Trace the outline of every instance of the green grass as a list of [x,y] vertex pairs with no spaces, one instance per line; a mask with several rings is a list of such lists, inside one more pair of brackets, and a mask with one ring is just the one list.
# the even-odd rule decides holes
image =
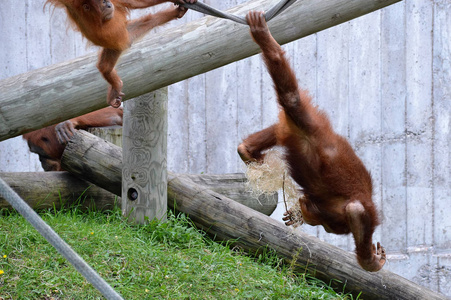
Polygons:
[[[95,211],[83,212],[76,207],[57,212],[49,211],[41,213],[42,218],[76,251],[119,293],[126,299],[352,299],[351,296],[341,296],[319,281],[308,280],[302,275],[294,275],[288,266],[282,266],[277,258],[270,254],[257,257],[249,257],[232,250],[226,245],[214,242],[193,227],[188,219],[182,215],[174,216],[170,213],[166,223],[155,222],[141,226],[130,225],[124,221],[119,209],[105,213]],[[94,288],[33,228],[18,213],[2,212],[0,216],[0,287],[0,299],[102,299],[101,294]]]

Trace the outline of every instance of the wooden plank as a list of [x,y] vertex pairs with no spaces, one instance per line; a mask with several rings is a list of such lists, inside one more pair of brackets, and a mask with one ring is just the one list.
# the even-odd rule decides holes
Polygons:
[[[237,86],[237,64],[231,64],[223,67],[215,69],[207,73],[206,82],[206,123],[208,127],[208,135],[206,140],[207,162],[207,173],[220,173],[237,172],[238,161],[236,154],[236,148],[238,144],[238,136],[236,127],[237,117],[237,102],[240,101]],[[221,10],[236,6],[236,0],[225,0],[221,1],[215,1],[214,6]],[[229,41],[235,38],[234,33],[230,32],[225,32],[221,38],[225,41]],[[245,26],[241,26],[228,21],[228,25],[240,29],[245,29]],[[221,157],[221,160],[217,160],[216,157]],[[222,138],[227,135],[227,139]]]
[[[42,53],[46,53],[50,47],[50,40],[47,38],[50,33],[50,23],[43,17],[45,13],[43,9],[43,1],[29,1],[27,4],[26,23],[26,30],[27,34],[26,38],[27,48],[26,46],[27,70],[32,70],[46,66],[52,63],[51,62],[50,55],[42,55]],[[29,60],[28,57],[38,57],[40,60]],[[37,12],[30,14],[29,11]]]
[[451,37],[451,3],[448,1],[439,0],[434,8],[434,29],[433,42],[434,46],[433,59],[433,72],[434,76],[433,95],[434,142],[433,140],[434,151],[433,155],[434,167],[433,177],[434,181],[433,189],[434,201],[434,218],[433,223],[434,243],[437,247],[437,264],[440,271],[437,290],[445,293],[451,296],[451,278],[450,274],[451,258],[450,252],[451,246],[451,219],[449,216],[449,201],[451,197],[451,96],[451,87],[449,83],[451,80],[451,47],[450,43]]
[[[237,169],[235,171],[242,171],[246,169],[245,165],[237,154],[236,147],[249,135],[266,127],[262,123],[262,119],[265,118],[264,107],[264,101],[269,98],[264,98],[263,91],[263,85],[267,83],[262,82],[262,76],[267,74],[266,68],[262,61],[261,55],[255,55],[235,63],[235,99],[236,113],[234,122],[238,133],[232,137],[236,141],[235,148],[231,151],[235,153],[233,160]],[[269,99],[270,103],[269,108],[275,108],[271,115],[277,115],[276,99],[274,96],[273,83],[268,83],[268,88],[270,92]],[[237,3],[244,2],[239,0],[233,2]]]
[[[125,99],[130,99],[168,85],[258,53],[259,48],[249,37],[247,26],[213,18],[204,18],[198,21],[168,30],[161,34],[156,34],[145,40],[138,42],[122,58],[117,66],[118,72],[124,82]],[[106,106],[105,97],[107,85],[95,66],[97,59],[95,53],[74,60],[51,66],[0,81],[0,141],[89,112]],[[319,1],[307,0],[293,4],[288,10],[270,23],[273,35],[283,44],[397,2],[398,0],[381,1],[377,0],[362,0],[358,1],[336,0]],[[270,0],[250,1],[231,10],[233,13],[244,14],[251,9],[263,9],[271,4]]]
[[407,215],[406,176],[406,156],[405,129],[406,83],[405,40],[405,1],[392,6],[390,10],[381,10],[381,60],[380,104],[381,132],[381,175],[383,208],[382,241],[390,253],[406,253],[407,243],[406,231]]
[[63,62],[74,58],[78,56],[85,55],[89,53],[96,54],[99,48],[89,44],[86,39],[82,37],[80,33],[73,30],[72,29],[68,22],[66,14],[56,9],[48,4],[44,10],[43,8],[45,1],[41,1],[37,1],[41,6],[41,8],[37,7],[36,10],[43,11],[48,15],[47,19],[49,26],[49,31],[47,39],[49,42],[49,48],[41,50],[51,61],[50,63],[55,64]]
[[[0,73],[0,80],[28,71],[27,46],[27,20],[26,16],[27,4],[25,1],[18,2],[13,0],[2,1],[0,12],[0,27],[1,31],[0,40]],[[5,142],[0,145],[0,150],[2,154],[0,158],[1,171],[13,171],[18,169],[25,170],[29,170],[30,162],[28,152],[26,149],[26,143],[19,137]],[[0,128],[2,127],[3,120],[0,112]],[[34,164],[39,164],[36,158]],[[5,154],[6,150],[12,154]]]
[[[172,165],[171,163],[168,167],[178,172],[185,172],[188,170],[189,140],[189,136],[186,132],[190,125],[190,121],[188,117],[188,99],[186,96],[187,81],[183,81],[170,85],[169,90],[172,99],[177,99],[177,101],[169,101],[168,106],[168,115],[170,120],[177,121],[168,123],[168,157],[171,157]],[[201,87],[202,90],[205,87]]]
[[449,255],[443,255],[437,257],[437,262],[440,267],[440,270],[445,270],[440,272],[440,275],[438,279],[438,287],[436,287],[439,292],[444,294],[446,295],[450,295],[451,293],[451,256]]
[[[206,83],[207,88],[206,93],[206,121],[208,128],[208,135],[206,141],[206,156],[207,173],[237,172],[237,165],[236,148],[239,144],[237,136],[236,124],[237,108],[236,104],[238,100],[235,80],[236,78],[236,65],[232,65],[219,69],[213,70],[207,74]],[[227,139],[222,138],[227,135]],[[219,93],[216,91],[224,91]],[[221,118],[217,117],[221,114]],[[220,156],[220,160],[216,159]]]
[[[433,114],[433,88],[432,59],[433,43],[431,33],[433,29],[433,3],[418,0],[405,3],[407,13],[406,28],[407,85],[406,122],[406,139],[407,143],[406,154],[406,172],[407,196],[409,200],[407,204],[407,247],[413,247],[420,245],[433,245],[433,206],[434,198],[432,186],[433,170],[433,140],[432,122]],[[422,211],[422,217],[418,219],[418,211]]]
[[[177,172],[191,172],[199,174],[206,171],[206,145],[205,147],[206,135],[205,106],[205,92],[206,88],[205,81],[205,74],[201,74],[187,79],[169,86],[169,95],[168,112],[169,116],[168,133],[168,169]],[[205,16],[198,12],[191,10],[181,19],[176,22],[189,23]]]
[[[435,33],[433,37],[433,74],[434,78],[433,93],[433,105],[434,135],[433,172],[434,178],[433,192],[435,197],[434,202],[434,224],[433,228],[434,236],[434,246],[436,246],[438,251],[443,250],[447,250],[448,256],[451,248],[451,218],[449,218],[451,193],[451,94],[451,43],[451,5],[450,1],[438,0],[434,8],[434,23]],[[451,284],[447,282],[448,292],[451,292]]]
[[112,143],[122,148],[122,126],[113,126],[109,127],[91,127],[87,129],[88,132],[102,139]]
[[[206,96],[206,74],[200,74],[186,80],[185,96],[187,103],[187,112],[188,126],[184,132],[188,137],[188,149],[186,155],[188,163],[187,164],[187,169],[183,170],[177,166],[178,161],[169,156],[173,162],[172,167],[167,167],[175,172],[201,174],[207,171],[207,149],[205,141],[207,140],[206,104],[207,101]],[[204,16],[203,14],[191,11],[183,18],[187,17],[187,22],[195,21]],[[176,130],[180,130],[180,126],[175,123]],[[214,6],[216,3],[206,3]]]
[[143,224],[154,219],[162,221],[166,220],[167,204],[167,160],[168,102],[168,91],[166,87],[136,98],[124,104],[123,141],[122,190],[122,213],[130,222]]
[[[188,159],[188,167],[185,171],[175,166],[178,160],[174,160],[174,166],[170,169],[176,172],[188,172],[200,174],[207,170],[207,150],[205,142],[207,138],[207,127],[205,114],[206,110],[206,77],[204,73],[187,80],[186,96],[188,104],[188,119],[189,121],[187,133],[188,137],[188,151],[187,155]],[[176,124],[177,130],[180,130],[180,126]]]
[[2,58],[0,61],[0,80],[27,71],[26,47],[27,39],[27,31],[26,20],[24,17],[26,14],[26,8],[27,4],[23,1],[18,3],[17,1],[11,0],[4,0],[2,3],[2,8],[0,11],[0,28],[2,28],[2,33],[0,39],[1,45],[8,45],[8,47],[0,46],[0,57]]
[[[188,152],[184,153],[187,160],[187,169],[181,169],[178,161],[170,156],[173,163],[167,167],[174,172],[201,174],[207,171],[207,150],[205,141],[207,140],[206,106],[206,74],[201,74],[187,79],[185,82],[184,97],[186,100],[188,125],[183,132],[188,138],[187,151]],[[194,11],[190,11],[184,17],[187,23],[195,21],[206,15]],[[174,124],[175,130],[180,131],[180,124]],[[210,5],[216,5],[208,1],[204,2]],[[175,142],[173,147],[177,148],[178,146]]]
[[[394,246],[389,256],[390,263],[388,269],[404,276],[424,286],[437,290],[437,273],[435,273],[434,252],[431,246],[433,210],[432,206],[427,204],[432,200],[432,192],[430,188],[420,186],[432,179],[431,168],[431,142],[429,137],[432,131],[431,126],[424,123],[430,116],[431,110],[424,107],[431,101],[431,92],[432,46],[431,42],[432,20],[432,2],[419,1],[415,0],[397,4],[393,9],[404,15],[404,20],[398,20],[392,19],[397,29],[403,23],[403,35],[387,40],[387,49],[393,52],[389,57],[393,57],[393,61],[388,63],[394,67],[389,72],[398,72],[398,78],[405,81],[405,97],[404,106],[386,103],[388,109],[384,111],[383,130],[393,151],[384,153],[383,163],[387,168],[386,173],[383,177],[384,182],[384,200],[385,211],[390,210],[386,220],[391,220],[382,226],[386,231],[390,230],[388,237],[393,237]],[[391,91],[402,91],[391,84],[384,89],[389,96]],[[389,36],[394,27],[386,25],[386,31]],[[405,50],[400,49],[396,40],[401,40]],[[397,62],[405,61],[404,65],[397,66]],[[422,217],[418,219],[418,211],[422,211]],[[395,110],[406,112],[403,116]],[[405,142],[405,148],[400,146],[401,142]],[[398,199],[391,198],[398,193]],[[398,217],[405,218],[405,222],[401,221]],[[404,123],[404,131],[402,131],[402,119]],[[390,130],[390,120],[394,129]],[[406,75],[402,76],[401,71],[405,71]],[[394,232],[390,223],[394,224]],[[402,86],[402,81],[397,84]],[[395,150],[397,144],[399,148]]]
[[[234,122],[231,124],[237,129],[232,142],[236,142],[235,149],[231,149],[231,152],[235,154],[233,158],[236,166],[236,171],[240,171],[245,170],[245,165],[237,154],[236,148],[241,141],[249,135],[255,132],[263,129],[262,120],[262,116],[263,102],[261,86],[262,68],[265,70],[263,65],[261,64],[262,60],[260,56],[255,56],[242,60],[236,63],[236,96],[235,103],[237,111]],[[271,100],[276,103],[276,97]]]
[[320,109],[326,111],[334,129],[337,133],[346,137],[348,136],[349,108],[349,89],[348,84],[349,72],[348,68],[349,62],[349,32],[351,25],[349,22],[337,26],[323,31],[317,34],[317,87],[316,96],[315,100]]
[[[120,198],[116,195],[92,184],[76,177],[68,172],[10,172],[8,173],[0,173],[0,177],[14,190],[34,209],[59,209],[62,207],[67,207],[74,204],[79,205],[83,209],[93,209],[100,210],[113,209],[116,204],[120,203]],[[0,209],[11,209],[10,204],[0,196]]]

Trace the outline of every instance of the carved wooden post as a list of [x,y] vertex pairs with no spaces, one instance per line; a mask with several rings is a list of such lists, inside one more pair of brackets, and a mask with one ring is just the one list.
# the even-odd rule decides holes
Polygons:
[[166,220],[167,200],[167,126],[168,122],[167,107],[168,96],[166,87],[133,99],[124,103],[123,146],[122,191],[122,212],[131,222],[142,223],[155,218],[162,220]]

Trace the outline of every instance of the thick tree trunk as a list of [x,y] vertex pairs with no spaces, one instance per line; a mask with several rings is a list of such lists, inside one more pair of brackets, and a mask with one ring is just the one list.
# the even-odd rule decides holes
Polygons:
[[[211,17],[207,17],[157,34],[152,34],[146,39],[133,45],[121,58],[116,68],[124,83],[125,99],[133,98],[185,79],[211,70],[258,53],[260,49],[252,40],[247,26],[230,21]],[[39,69],[0,81],[0,141],[99,109],[106,106],[107,84],[96,68],[97,54],[91,54],[69,61]],[[269,23],[272,34],[280,44],[284,44],[347,21],[400,1],[401,0],[303,0],[295,3]],[[280,0],[251,0],[229,11],[242,17],[250,10],[267,10]]]

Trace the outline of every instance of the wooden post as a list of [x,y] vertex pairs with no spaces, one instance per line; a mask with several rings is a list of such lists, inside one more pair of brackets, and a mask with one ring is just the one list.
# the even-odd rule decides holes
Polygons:
[[149,93],[124,103],[123,144],[122,189],[122,213],[129,221],[142,224],[155,218],[162,220],[166,220],[167,202],[167,138],[168,116],[167,110],[168,94],[167,88],[163,88],[153,92]]

